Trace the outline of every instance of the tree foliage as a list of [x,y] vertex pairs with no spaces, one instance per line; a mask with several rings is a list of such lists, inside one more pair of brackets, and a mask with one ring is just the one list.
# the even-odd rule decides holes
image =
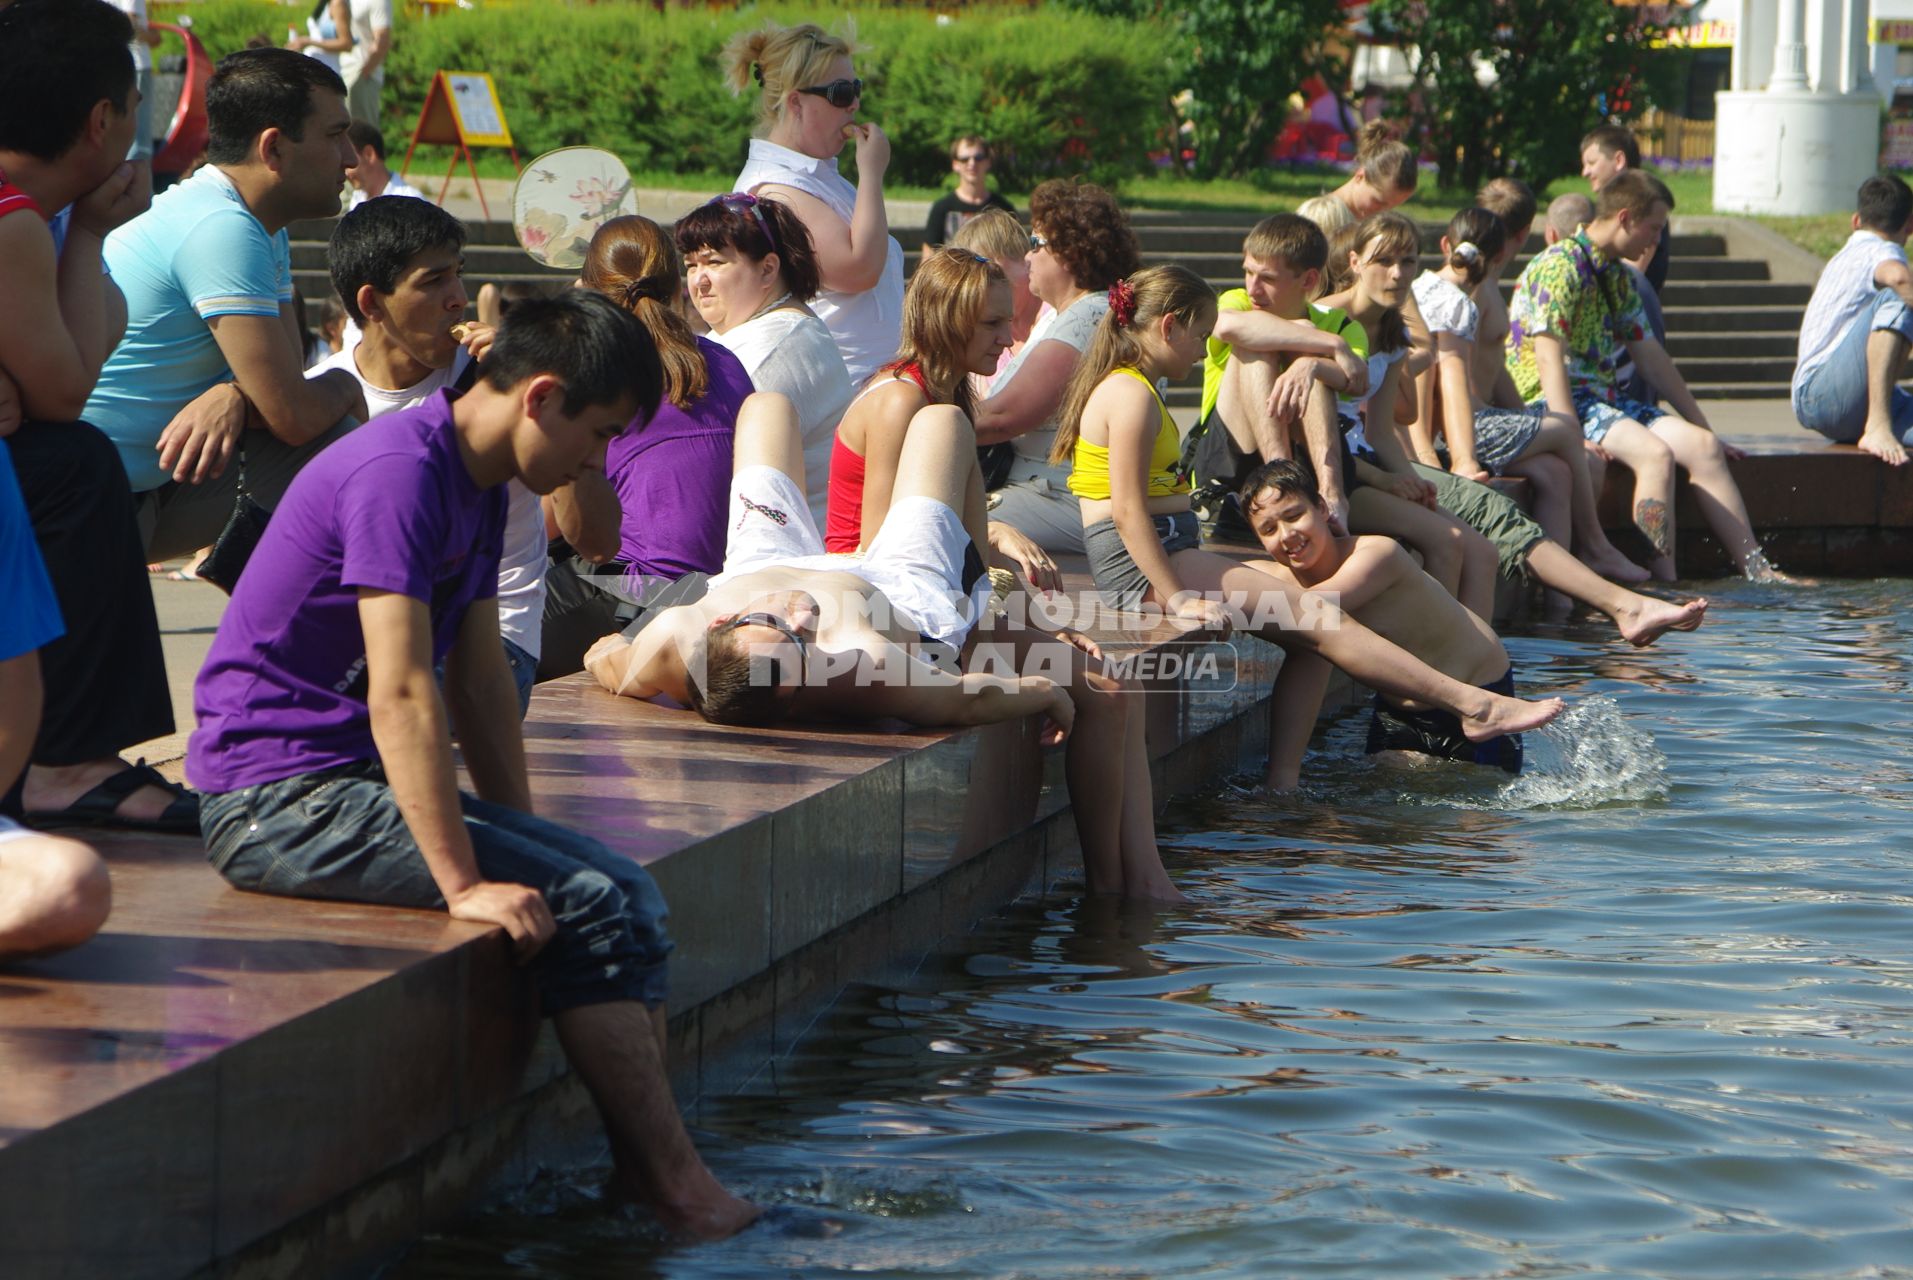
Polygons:
[[1156,22],[1169,37],[1161,47],[1175,86],[1188,92],[1166,106],[1173,119],[1187,123],[1193,136],[1193,171],[1202,177],[1238,176],[1263,166],[1270,148],[1287,123],[1290,97],[1309,77],[1319,74],[1330,84],[1341,84],[1347,68],[1327,42],[1341,27],[1340,0],[1070,0],[1072,6],[1111,16]]
[[1376,37],[1403,47],[1415,82],[1398,104],[1437,161],[1442,184],[1472,187],[1490,176],[1516,175],[1538,187],[1578,168],[1578,140],[1596,123],[1632,119],[1649,105],[1642,68],[1659,53],[1649,47],[1659,29],[1640,21],[1640,9],[1602,0],[1373,0],[1367,15]]

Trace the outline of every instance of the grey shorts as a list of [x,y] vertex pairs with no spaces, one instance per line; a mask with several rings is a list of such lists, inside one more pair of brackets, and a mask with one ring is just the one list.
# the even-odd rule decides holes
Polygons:
[[[1148,578],[1134,561],[1112,519],[1104,519],[1084,529],[1084,542],[1094,581],[1105,603],[1118,611],[1133,612],[1140,610],[1149,588]],[[1151,517],[1152,524],[1165,552],[1170,554],[1187,549],[1198,549],[1201,545],[1199,521],[1193,510]]]
[[1545,405],[1536,405],[1518,410],[1485,407],[1474,415],[1475,457],[1488,471],[1497,476],[1503,475],[1508,466],[1518,460],[1542,429],[1546,410]]

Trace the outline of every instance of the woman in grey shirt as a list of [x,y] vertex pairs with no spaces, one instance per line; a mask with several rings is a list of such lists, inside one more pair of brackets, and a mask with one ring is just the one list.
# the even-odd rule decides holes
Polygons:
[[1107,190],[1092,184],[1053,180],[1040,185],[1031,196],[1032,237],[1028,257],[1030,290],[1047,305],[1026,343],[995,381],[993,394],[974,413],[979,445],[1009,441],[1016,452],[1005,483],[991,495],[991,518],[1013,526],[1050,552],[1080,553],[1083,549],[1081,517],[1077,502],[1066,486],[1068,468],[1047,461],[1056,428],[1054,417],[1066,385],[1107,306],[1106,289],[1140,268],[1139,248],[1125,216]]

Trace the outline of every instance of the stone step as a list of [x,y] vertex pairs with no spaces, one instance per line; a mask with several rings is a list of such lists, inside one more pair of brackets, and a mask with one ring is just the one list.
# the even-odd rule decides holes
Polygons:
[[1778,356],[1763,356],[1753,355],[1704,357],[1679,360],[1679,367],[1684,379],[1691,383],[1747,384],[1790,383],[1796,362],[1793,351]]
[[[1758,259],[1696,257],[1688,259],[1674,258],[1670,271],[1669,285],[1686,282],[1769,282],[1770,276],[1768,263]],[[1175,262],[1211,279],[1235,278],[1242,260],[1239,246],[1222,253],[1186,245],[1179,245],[1168,249],[1155,250],[1145,246],[1142,256],[1146,266]],[[1503,279],[1505,289],[1533,257],[1526,255],[1517,258]],[[1438,269],[1442,263],[1438,254],[1426,254],[1420,263],[1424,270]]]
[[1765,304],[1740,306],[1718,303],[1714,305],[1669,305],[1664,312],[1670,334],[1683,333],[1696,335],[1730,333],[1737,335],[1746,332],[1798,334],[1805,305]]
[[[1145,251],[1168,252],[1181,250],[1195,252],[1239,253],[1243,237],[1257,219],[1249,215],[1204,215],[1205,221],[1184,224],[1164,220],[1161,211],[1133,211],[1129,219]],[[1725,238],[1714,233],[1678,233],[1673,236],[1671,250],[1676,260],[1726,257]],[[516,245],[516,240],[508,221],[466,221],[468,245]],[[329,238],[336,219],[314,219],[295,222],[290,229],[291,240],[323,242]],[[923,227],[911,224],[893,227],[892,232],[906,251],[913,255],[922,248]],[[1443,228],[1435,224],[1422,224],[1424,247],[1432,253],[1437,250]],[[1544,243],[1539,235],[1530,235],[1524,253],[1539,252]]]
[[1772,332],[1696,332],[1692,333],[1670,332],[1666,344],[1670,354],[1680,361],[1712,357],[1761,356],[1784,358],[1791,364],[1798,350],[1798,333],[1789,329]]
[[1689,389],[1695,398],[1700,400],[1717,399],[1758,399],[1787,400],[1790,395],[1790,380],[1734,383],[1689,383]]

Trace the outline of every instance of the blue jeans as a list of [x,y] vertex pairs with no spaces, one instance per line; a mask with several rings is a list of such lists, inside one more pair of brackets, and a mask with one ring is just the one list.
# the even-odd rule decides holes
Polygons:
[[[363,762],[201,798],[202,831],[212,865],[237,889],[268,894],[442,910],[446,904],[376,762]],[[665,932],[666,904],[648,872],[589,837],[533,816],[461,794],[461,804],[480,874],[487,880],[524,885],[541,891],[558,928],[529,966],[547,1017],[576,1007],[625,1000],[660,1005],[667,996],[667,959],[673,945]]]
[[[1867,382],[1867,345],[1873,331],[1890,330],[1913,342],[1913,313],[1894,290],[1883,288],[1876,293],[1870,309],[1855,318],[1821,365],[1809,372],[1795,387],[1792,398],[1795,415],[1803,425],[1839,443],[1856,443],[1863,433],[1868,409]],[[1895,435],[1903,441],[1913,440],[1913,394],[1896,385],[1892,397],[1892,421]]]
[[535,682],[538,660],[517,644],[507,637],[501,637],[505,652],[518,695],[521,719],[526,715],[533,686]]

